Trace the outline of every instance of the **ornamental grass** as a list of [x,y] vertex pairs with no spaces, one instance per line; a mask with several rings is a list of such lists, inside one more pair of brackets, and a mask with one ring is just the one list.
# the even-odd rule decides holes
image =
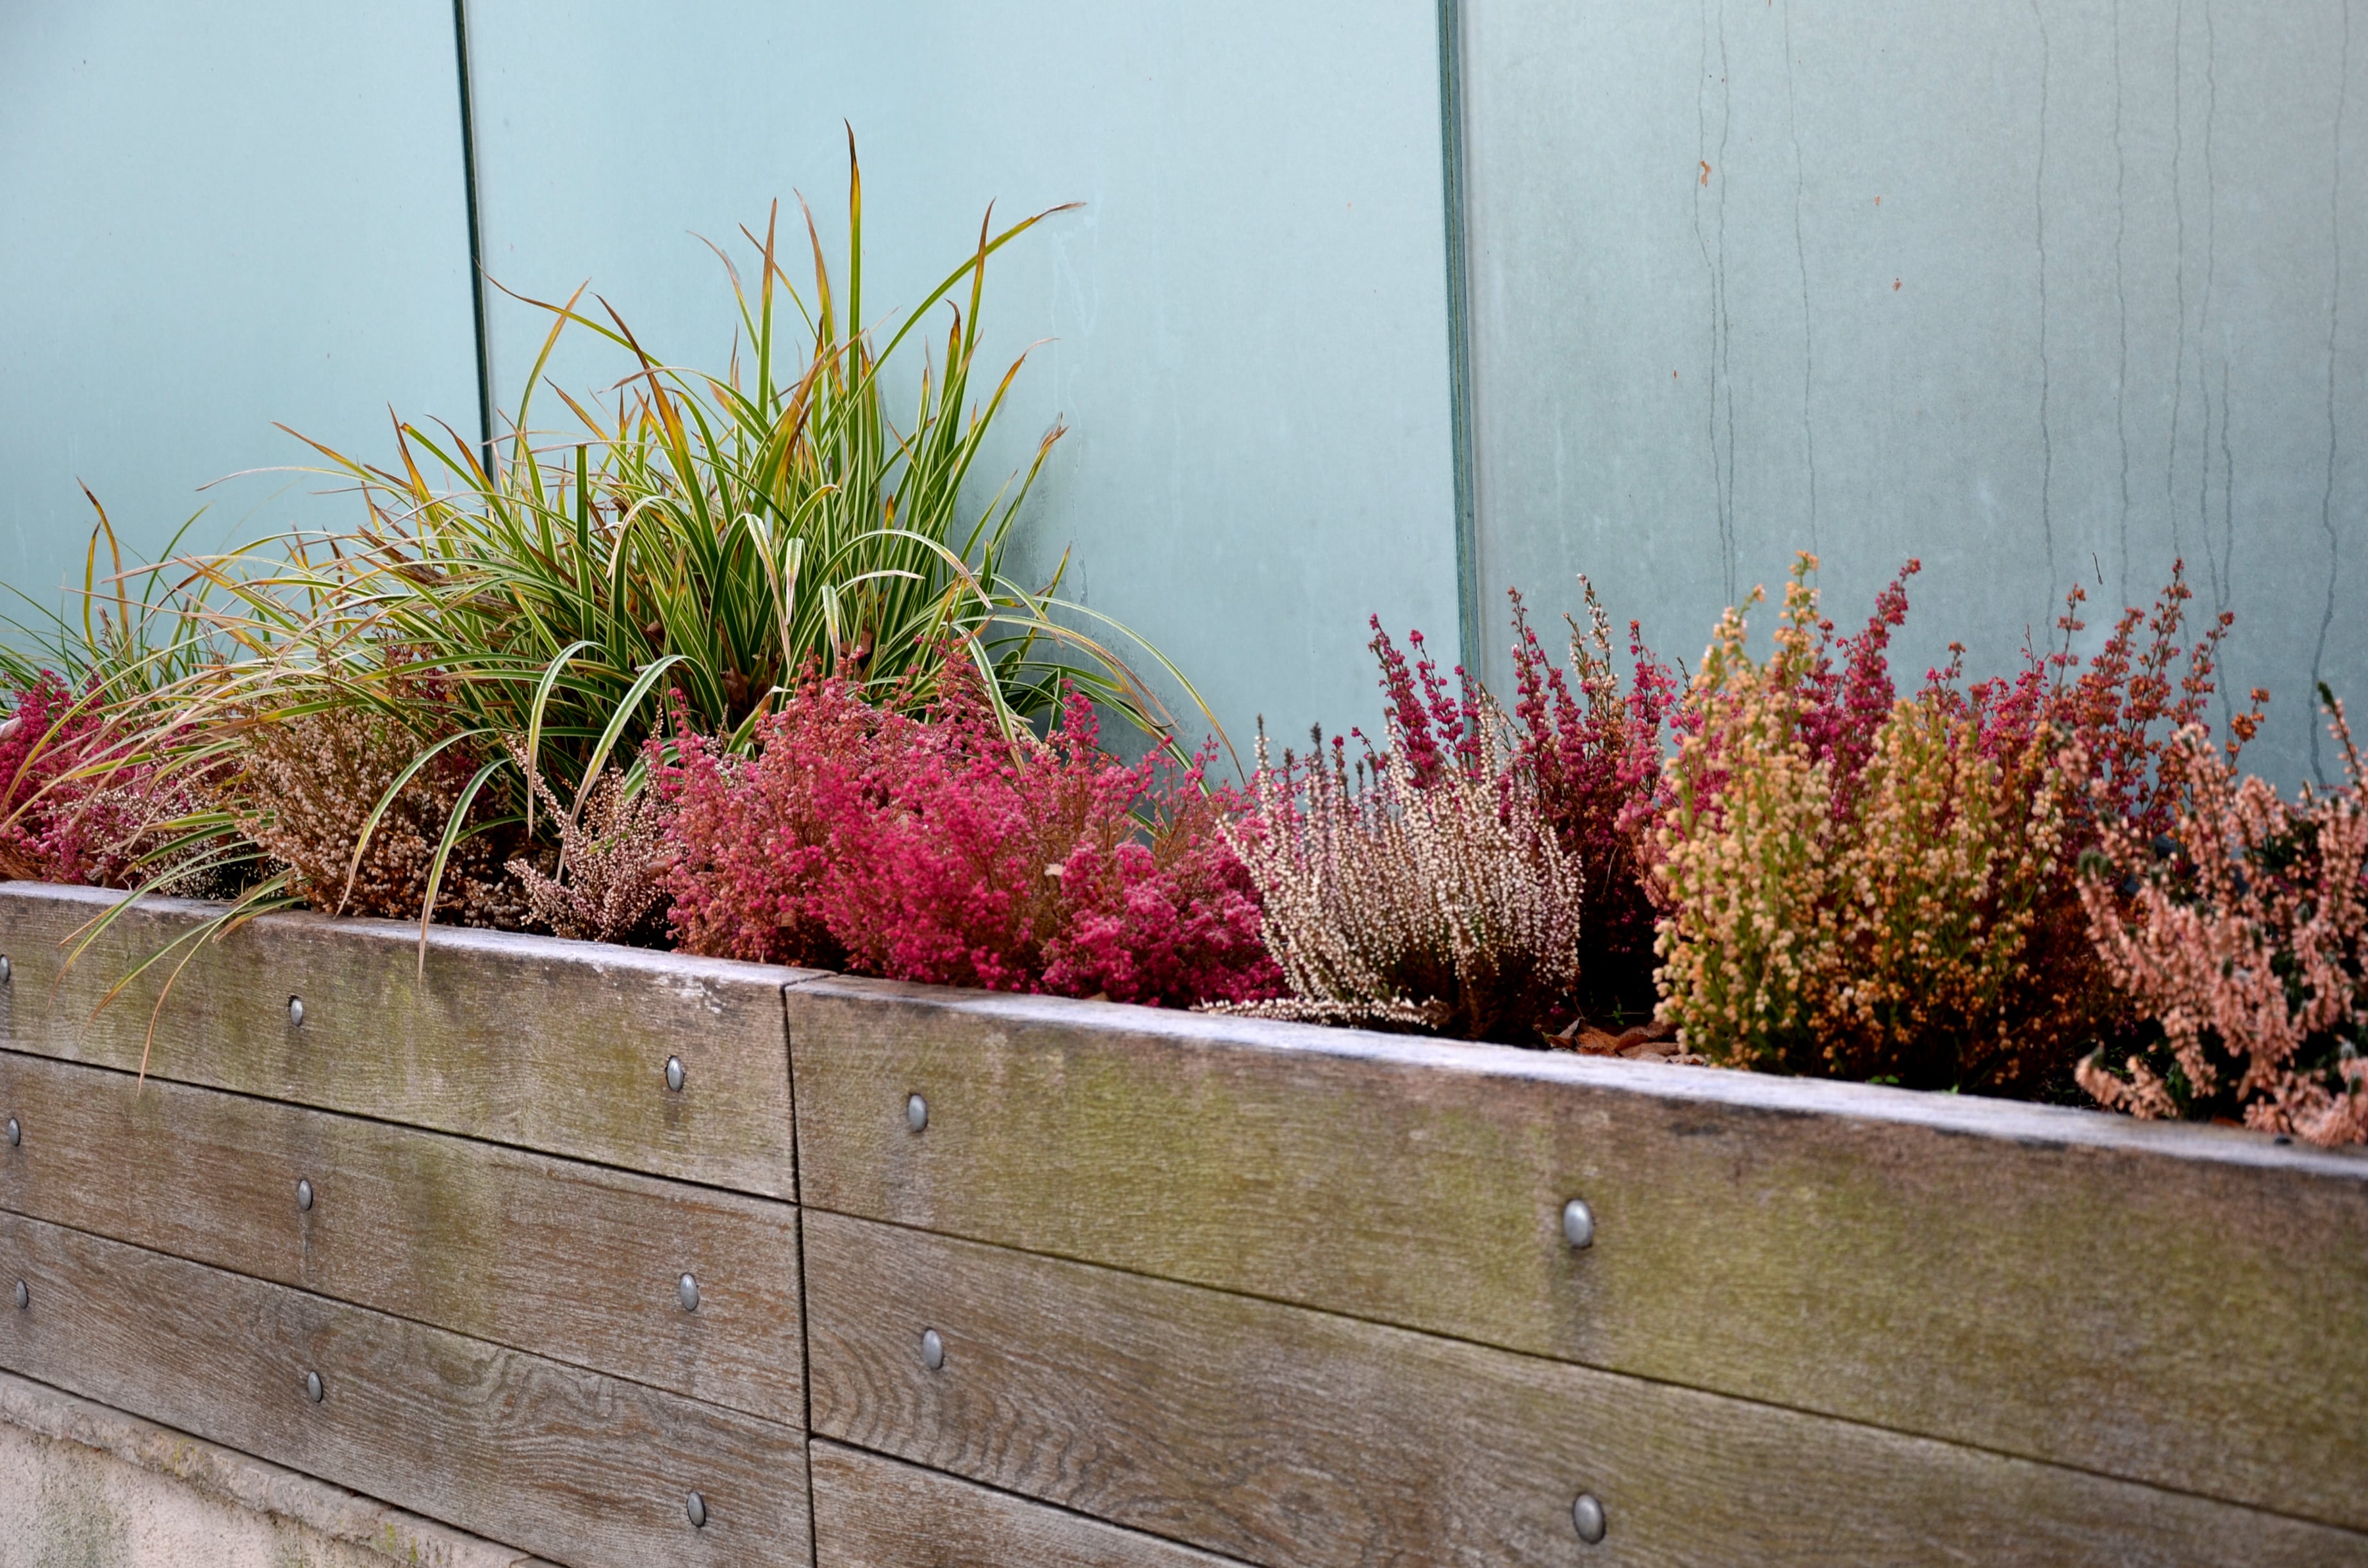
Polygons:
[[[286,535],[107,574],[95,533],[81,622],[32,628],[1,661],[41,731],[6,784],[0,848],[26,870],[135,887],[205,886],[236,895],[242,915],[294,903],[346,912],[503,925],[597,919],[533,878],[595,869],[581,837],[599,790],[620,832],[644,781],[640,752],[672,700],[704,734],[739,749],[809,662],[873,701],[928,702],[951,656],[1008,736],[1052,724],[1069,688],[1172,750],[1178,727],[1119,645],[1192,693],[1180,673],[1109,619],[1058,596],[1066,559],[1032,585],[1012,575],[1008,558],[1030,489],[1062,429],[1046,430],[1022,470],[997,484],[979,465],[1025,358],[1000,367],[980,358],[988,258],[1051,214],[979,228],[974,245],[916,305],[876,326],[865,292],[861,177],[850,136],[845,259],[830,266],[811,212],[803,214],[811,283],[794,281],[777,209],[738,266],[718,248],[735,301],[735,351],[722,369],[687,369],[658,356],[605,301],[540,304],[551,324],[502,441],[477,448],[448,428],[398,422],[389,462],[313,446],[364,514],[350,530]],[[604,396],[579,398],[544,381],[545,367],[566,332],[592,335],[630,369]],[[120,823],[127,812],[160,825],[150,842]],[[556,399],[567,416],[546,430],[538,410]]]

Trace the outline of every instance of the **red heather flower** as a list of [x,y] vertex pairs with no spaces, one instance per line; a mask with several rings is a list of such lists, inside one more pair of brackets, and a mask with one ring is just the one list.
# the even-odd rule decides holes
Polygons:
[[52,881],[81,882],[89,861],[86,826],[73,808],[88,788],[70,777],[95,742],[100,726],[91,702],[79,703],[55,673],[44,670],[28,688],[16,694],[14,711],[0,736],[0,854],[10,875]]
[[187,773],[169,773],[131,755],[137,747],[108,720],[93,690],[77,697],[56,674],[44,670],[28,688],[17,693],[14,712],[0,729],[0,873],[35,880],[120,887],[137,886],[150,872],[142,857],[158,846],[160,825],[198,808],[200,781]]
[[1368,619],[1372,634],[1369,645],[1380,663],[1389,720],[1412,783],[1418,789],[1430,787],[1450,766],[1471,777],[1482,765],[1481,694],[1474,679],[1460,665],[1454,671],[1461,695],[1452,697],[1434,661],[1428,656],[1423,635],[1418,630],[1407,633],[1416,656],[1411,669],[1374,615]]
[[1656,913],[1645,882],[1648,859],[1645,839],[1662,775],[1664,723],[1683,695],[1675,675],[1646,650],[1637,621],[1628,624],[1628,649],[1633,673],[1624,695],[1614,666],[1611,626],[1590,584],[1582,579],[1588,624],[1569,619],[1571,671],[1579,691],[1550,660],[1529,624],[1520,594],[1513,592],[1516,764],[1535,784],[1540,808],[1564,850],[1585,869],[1580,930],[1582,1012],[1594,1020],[1623,1020],[1651,1014]]
[[671,924],[678,945],[691,952],[752,960],[844,967],[845,954],[813,905],[826,866],[831,824],[819,795],[837,792],[842,776],[863,770],[885,716],[860,700],[843,680],[814,680],[812,670],[793,701],[758,723],[759,757],[738,757],[691,729],[688,710],[677,703],[675,756],[655,737],[645,747],[654,787],[672,816],[666,830]]
[[[2036,741],[2084,770],[2083,789],[2076,792],[2074,828],[2063,850],[2068,865],[2097,846],[2100,833],[2119,825],[2150,839],[2168,831],[2180,806],[2191,751],[2180,733],[2203,724],[2215,676],[2217,649],[2235,618],[2224,611],[2192,644],[2185,642],[2185,607],[2192,597],[2180,561],[2150,611],[2125,609],[2100,652],[2085,662],[2069,648],[2085,625],[2078,613],[2087,595],[2075,585],[2056,623],[2062,642],[2044,656],[2026,648],[2021,671],[1954,691],[1961,648],[1948,671],[1928,672],[1927,686],[1976,721],[1982,755],[1998,761],[2032,755]],[[2255,690],[2252,707],[2230,719],[2231,745],[2240,745],[2257,732],[2266,692]]]
[[1920,570],[1920,559],[1911,558],[1879,594],[1866,626],[1858,635],[1835,642],[1833,621],[1822,619],[1808,685],[1811,702],[1803,718],[1803,733],[1812,761],[1830,758],[1835,779],[1834,810],[1837,822],[1843,820],[1854,801],[1858,781],[1873,752],[1876,735],[1890,716],[1896,698],[1886,658],[1891,631],[1905,623],[1908,604],[1905,581]]
[[1616,671],[1609,620],[1584,578],[1588,625],[1571,620],[1571,676],[1555,666],[1528,622],[1520,595],[1511,592],[1516,699],[1509,722],[1466,670],[1456,668],[1454,695],[1426,652],[1420,632],[1407,634],[1416,656],[1409,664],[1374,618],[1371,647],[1378,659],[1390,730],[1408,783],[1417,791],[1486,776],[1493,727],[1509,747],[1508,762],[1495,782],[1508,814],[1515,791],[1534,792],[1534,806],[1563,852],[1582,868],[1577,1004],[1582,1017],[1603,1020],[1646,1017],[1653,1009],[1654,910],[1645,888],[1645,838],[1661,777],[1663,725],[1683,695],[1676,676],[1645,650],[1637,623],[1630,622],[1628,647],[1634,672],[1624,695]]
[[685,737],[678,763],[656,762],[659,786],[674,807],[676,932],[689,950],[833,966],[889,978],[1176,1006],[1272,995],[1281,979],[1260,940],[1258,907],[1246,874],[1216,827],[1235,808],[1228,793],[1204,791],[1201,767],[1126,767],[1100,751],[1090,702],[1073,695],[1051,738],[1007,739],[982,691],[956,671],[922,718],[871,709],[839,681],[808,678],[794,699],[759,722],[755,759],[726,758],[697,736]]

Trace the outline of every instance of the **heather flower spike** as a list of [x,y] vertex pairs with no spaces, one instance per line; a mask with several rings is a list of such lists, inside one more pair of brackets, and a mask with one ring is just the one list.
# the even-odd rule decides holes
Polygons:
[[[2109,828],[2080,887],[2103,965],[2158,1025],[2159,1036],[2140,1049],[2096,1052],[2079,1063],[2078,1083],[2100,1104],[2145,1118],[2235,1114],[2248,1126],[2325,1144],[2368,1142],[2368,1060],[2361,1051],[2368,1018],[2368,788],[2341,704],[2323,690],[2331,732],[2346,762],[2345,782],[2324,792],[2305,786],[2293,802],[2259,777],[2243,777],[2197,723],[2183,727],[2174,744],[2172,774],[2180,787],[2168,831],[2151,835],[2134,824]],[[2112,781],[2100,774],[2093,788],[2103,793]]]

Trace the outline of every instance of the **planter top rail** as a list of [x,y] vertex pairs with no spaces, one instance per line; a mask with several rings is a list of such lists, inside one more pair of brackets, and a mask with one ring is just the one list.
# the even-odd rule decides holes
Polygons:
[[[796,1195],[780,991],[811,972],[528,936],[433,926],[422,959],[416,926],[286,913],[256,918],[221,939],[195,939],[222,906],[192,901],[143,900],[105,926],[76,957],[81,933],[123,897],[110,891],[0,882],[9,979],[0,994],[6,1038],[17,1050],[411,1125],[774,1198]],[[166,953],[102,1007],[109,990],[159,951]]]

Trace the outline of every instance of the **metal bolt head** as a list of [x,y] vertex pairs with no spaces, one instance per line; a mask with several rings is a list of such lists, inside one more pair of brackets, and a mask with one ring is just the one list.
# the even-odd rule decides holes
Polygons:
[[687,1075],[683,1062],[678,1056],[670,1056],[665,1064],[664,1074],[666,1084],[669,1091],[679,1093],[684,1087]]
[[27,1282],[20,1278],[15,1282],[13,1294],[15,1304],[18,1310],[27,1310],[29,1305],[29,1290]]
[[300,996],[291,995],[289,1000],[289,1017],[292,1026],[301,1026],[304,1019],[304,1007]]
[[314,1193],[309,1179],[299,1179],[296,1189],[297,1207],[303,1211],[309,1211],[313,1208]]
[[22,1131],[19,1121],[15,1117],[9,1117],[6,1124],[6,1134],[8,1144],[13,1147],[21,1146]]
[[696,1312],[700,1306],[700,1288],[695,1278],[691,1273],[686,1272],[680,1276],[678,1283],[678,1298],[683,1308],[689,1312]]
[[1595,1239],[1595,1219],[1589,1207],[1583,1199],[1572,1199],[1564,1205],[1561,1217],[1563,1233],[1567,1244],[1573,1248],[1583,1249],[1590,1246]]
[[708,1522],[708,1513],[703,1495],[695,1490],[689,1493],[686,1501],[686,1514],[690,1524],[696,1528],[704,1528]]
[[325,1388],[320,1374],[315,1370],[308,1370],[304,1379],[304,1386],[306,1396],[312,1403],[320,1403],[325,1399]]
[[927,1102],[921,1095],[915,1093],[909,1095],[905,1109],[905,1118],[908,1128],[912,1132],[918,1133],[924,1131],[928,1125],[929,1113]]
[[940,1335],[934,1329],[928,1329],[921,1335],[920,1353],[923,1365],[931,1371],[941,1370],[945,1363],[945,1347]]
[[1591,1494],[1582,1493],[1575,1500],[1572,1509],[1573,1521],[1579,1538],[1587,1544],[1593,1545],[1603,1540],[1607,1528],[1606,1516],[1601,1502]]
[[13,967],[10,959],[6,955],[0,955],[0,985],[6,985],[13,980]]

